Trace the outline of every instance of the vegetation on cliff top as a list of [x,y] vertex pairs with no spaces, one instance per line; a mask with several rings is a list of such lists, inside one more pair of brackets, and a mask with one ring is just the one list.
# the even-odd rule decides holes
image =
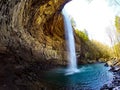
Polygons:
[[[109,33],[108,32],[109,36],[110,40],[111,40],[112,46],[110,47],[98,41],[94,40],[90,40],[88,36],[88,34],[86,30],[81,30],[75,29],[75,31],[76,35],[80,38],[81,42],[81,51],[80,56],[81,54],[80,58],[83,59],[96,59],[96,60],[100,58],[106,58],[115,57],[120,58],[120,17],[118,16],[116,16],[115,21],[116,32],[115,33],[115,37],[113,37],[112,33],[113,33],[115,32]],[[73,27],[75,27],[75,23],[73,19],[72,20]]]
[[105,45],[102,43],[98,41],[94,40],[90,40],[88,34],[87,30],[83,29],[85,30],[79,30],[75,28],[76,26],[75,22],[73,18],[71,18],[71,20],[73,27],[75,30],[76,35],[78,36],[81,43],[81,46],[80,59],[91,60],[97,60],[101,58],[107,58],[107,59],[111,57],[113,57],[113,52],[112,48],[108,47],[110,46]]

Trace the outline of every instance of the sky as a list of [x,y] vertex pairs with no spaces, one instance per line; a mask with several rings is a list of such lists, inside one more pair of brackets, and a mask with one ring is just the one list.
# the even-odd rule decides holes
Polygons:
[[[114,24],[115,26],[114,20],[115,22],[115,17],[116,15],[120,16],[120,0],[116,0],[117,2],[116,4],[115,0],[72,0],[72,1],[65,5],[65,8],[68,14],[73,17],[73,18],[76,23],[76,28],[80,30],[82,30],[86,29],[89,35],[90,40],[91,39],[94,39],[99,41],[110,46],[111,46],[111,41],[108,36],[108,31],[109,29],[110,32],[114,32],[115,34],[115,28]],[[114,38],[114,33],[113,36]]]

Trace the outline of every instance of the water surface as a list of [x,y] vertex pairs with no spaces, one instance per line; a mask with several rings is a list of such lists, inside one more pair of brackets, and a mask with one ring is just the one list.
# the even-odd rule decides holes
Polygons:
[[47,83],[49,83],[49,85],[51,85],[52,88],[54,86],[60,88],[64,87],[65,89],[65,87],[69,89],[67,90],[99,90],[101,86],[102,87],[105,83],[110,83],[108,82],[112,81],[113,76],[111,72],[107,71],[109,70],[109,67],[105,67],[104,64],[105,63],[99,63],[95,64],[81,65],[79,67],[80,72],[78,73],[77,73],[70,75],[65,75],[65,73],[66,69],[64,68],[59,68],[48,71],[43,73],[43,75],[42,79]]

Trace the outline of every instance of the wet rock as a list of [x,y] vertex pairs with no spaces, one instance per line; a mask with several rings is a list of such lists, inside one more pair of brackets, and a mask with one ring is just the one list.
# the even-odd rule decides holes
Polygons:
[[120,67],[116,66],[111,66],[110,70],[108,71],[116,72],[120,70]]
[[109,88],[107,84],[106,84],[99,90],[109,90]]
[[109,88],[110,89],[112,89],[116,86],[112,83],[111,83],[107,85]]
[[103,90],[107,90],[105,89],[110,90],[120,90],[119,87],[120,89],[120,67],[116,66],[112,66],[110,70],[112,72],[113,72],[114,77],[111,83],[110,84],[106,84],[100,89]]
[[108,67],[109,66],[106,62],[104,66]]
[[118,87],[113,88],[113,90],[120,90],[120,86],[116,86]]
[[113,60],[109,61],[106,63],[110,66],[113,66],[113,61],[111,61]]
[[[115,64],[117,65],[115,66],[120,66],[120,62],[119,62]],[[120,61],[120,60],[119,59],[119,61]]]
[[111,66],[109,71],[114,71],[115,67]]
[[107,64],[110,66],[119,66],[119,59],[117,58],[113,58],[109,60],[108,59]]

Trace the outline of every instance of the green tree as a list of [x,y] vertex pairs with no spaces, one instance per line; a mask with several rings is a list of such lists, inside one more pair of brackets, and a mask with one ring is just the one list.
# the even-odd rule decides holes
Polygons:
[[115,21],[115,25],[118,33],[119,32],[120,34],[120,17],[118,16],[116,16]]
[[120,57],[120,42],[116,44],[112,47],[116,50],[114,50],[115,54],[116,57]]
[[77,35],[85,41],[88,41],[89,39],[87,32],[86,30],[86,32],[78,30],[77,28],[75,31],[75,32]]
[[120,57],[120,17],[118,16],[116,16],[115,20],[116,32],[116,42],[114,46],[113,45],[115,55],[116,57]]

